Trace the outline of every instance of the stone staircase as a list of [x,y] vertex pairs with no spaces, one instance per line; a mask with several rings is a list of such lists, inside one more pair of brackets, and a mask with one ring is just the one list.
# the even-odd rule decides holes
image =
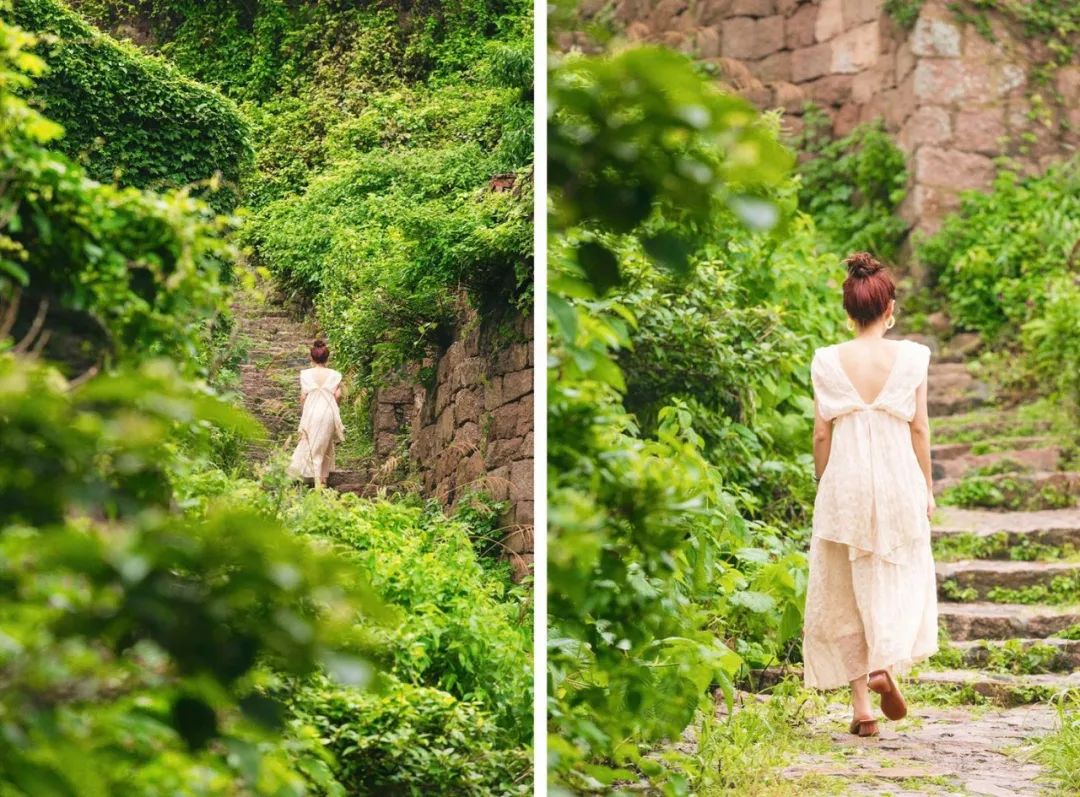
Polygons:
[[[300,319],[301,313],[273,296],[267,297],[257,290],[241,293],[232,307],[236,324],[234,335],[235,343],[244,353],[240,366],[240,389],[246,409],[265,425],[267,438],[249,445],[248,459],[259,464],[276,455],[288,456],[296,442],[296,432],[300,415],[299,390],[299,371],[310,365],[309,348],[319,332],[313,322]],[[326,484],[340,492],[351,492],[366,496],[374,495],[378,490],[365,466],[331,472]]]

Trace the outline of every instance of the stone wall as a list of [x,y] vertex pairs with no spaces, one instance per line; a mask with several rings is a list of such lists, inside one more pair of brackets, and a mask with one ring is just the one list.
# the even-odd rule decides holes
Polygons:
[[381,462],[396,454],[405,436],[410,462],[419,471],[424,494],[438,499],[450,510],[470,491],[481,490],[510,505],[503,519],[503,548],[518,578],[528,572],[533,560],[533,468],[534,464],[533,389],[534,357],[532,318],[523,315],[509,325],[497,324],[491,329],[482,329],[473,313],[465,318],[451,342],[432,362],[435,380],[428,386],[411,384],[380,389],[375,396],[374,418],[376,455]]
[[[1059,68],[1049,86],[1035,86],[1032,65],[1049,60],[1043,43],[1026,39],[996,16],[991,18],[996,43],[991,43],[970,24],[960,23],[942,0],[927,0],[912,31],[901,28],[884,10],[881,0],[621,0],[615,5],[615,18],[630,40],[662,43],[715,64],[727,82],[761,108],[783,108],[787,130],[798,132],[805,102],[813,102],[829,113],[835,134],[844,135],[860,123],[880,119],[908,157],[912,176],[909,194],[901,212],[914,228],[928,232],[936,229],[943,215],[958,205],[959,190],[985,188],[994,173],[993,157],[1005,154],[1015,157],[1021,169],[1036,171],[1074,151],[1080,141],[1080,66]],[[564,49],[589,46],[584,34],[564,34],[556,42]],[[1054,103],[1055,92],[1066,101]]]

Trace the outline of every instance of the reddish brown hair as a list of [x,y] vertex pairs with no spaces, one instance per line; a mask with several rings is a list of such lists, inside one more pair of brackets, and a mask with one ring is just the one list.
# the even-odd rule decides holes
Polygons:
[[318,339],[313,344],[310,350],[311,359],[318,364],[324,364],[328,361],[330,354],[329,349],[324,341]]
[[843,284],[843,305],[848,314],[858,326],[865,326],[874,322],[881,318],[888,308],[890,302],[895,299],[896,289],[895,282],[882,263],[867,252],[857,252],[845,259],[848,275]]

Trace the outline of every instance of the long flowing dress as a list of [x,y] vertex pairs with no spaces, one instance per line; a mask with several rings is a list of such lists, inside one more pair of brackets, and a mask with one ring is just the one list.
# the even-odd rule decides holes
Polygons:
[[299,440],[288,467],[288,474],[295,478],[318,478],[324,483],[335,464],[335,444],[344,440],[344,429],[334,392],[341,382],[341,373],[329,368],[309,368],[300,372],[301,393],[305,397],[299,428]]
[[875,401],[864,402],[841,366],[836,345],[817,350],[810,371],[821,417],[833,422],[831,451],[816,497],[809,560],[809,577],[804,626],[804,678],[807,686],[829,689],[847,685],[850,681],[882,668],[898,674],[937,651],[937,597],[927,506],[927,486],[912,445],[909,424],[916,412],[916,391],[926,377],[931,353],[926,346],[901,340],[894,365]]

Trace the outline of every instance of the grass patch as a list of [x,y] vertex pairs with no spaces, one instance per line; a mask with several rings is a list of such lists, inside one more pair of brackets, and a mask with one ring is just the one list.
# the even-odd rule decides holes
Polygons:
[[1072,795],[1080,793],[1080,698],[1074,696],[1070,699],[1057,702],[1058,724],[1054,731],[1041,738],[1036,744],[1034,756],[1046,769],[1046,778],[1055,794]]
[[687,756],[687,770],[699,773],[690,786],[690,793],[703,797],[718,797],[729,795],[746,795],[750,797],[794,797],[798,795],[822,795],[843,793],[842,779],[812,775],[797,778],[785,777],[782,771],[803,755],[829,755],[837,750],[828,733],[817,732],[807,726],[806,719],[824,712],[826,702],[825,696],[804,689],[798,681],[790,679],[777,684],[768,700],[749,703],[736,709],[730,717],[705,717],[697,725],[697,750]]
[[1072,544],[1054,546],[1021,537],[1017,538],[1006,532],[997,532],[990,535],[981,535],[968,533],[952,534],[935,539],[933,543],[934,558],[939,561],[951,561],[971,559],[994,560],[1006,559],[1016,561],[1065,561],[1080,558],[1080,554]]
[[1080,591],[1080,575],[1062,575],[1054,578],[1048,583],[1013,589],[1002,587],[995,587],[987,592],[986,599],[992,602],[1003,603],[1038,604],[1064,605],[1075,603]]
[[984,475],[966,477],[955,485],[945,490],[940,497],[941,505],[969,508],[985,508],[1024,511],[1065,508],[1074,505],[1076,498],[1069,491],[1051,484],[1038,487],[1030,478],[1016,477],[996,478]]
[[930,660],[932,667],[943,669],[961,669],[967,667],[975,667],[990,672],[1021,675],[1053,672],[1058,669],[1062,661],[1061,653],[1056,646],[1041,641],[1030,643],[1017,639],[1010,639],[1002,642],[992,643],[986,640],[971,648],[963,649],[945,642]]

